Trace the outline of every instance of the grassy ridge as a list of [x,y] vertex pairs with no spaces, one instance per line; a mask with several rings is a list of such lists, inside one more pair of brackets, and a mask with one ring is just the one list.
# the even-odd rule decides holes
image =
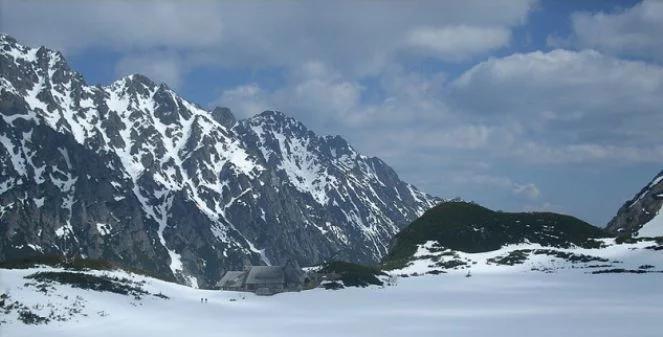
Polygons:
[[387,269],[399,268],[405,265],[416,251],[418,245],[432,240],[447,248],[470,253],[492,251],[500,248],[506,244],[522,242],[526,240],[546,246],[563,247],[574,245],[585,247],[598,247],[600,243],[591,239],[610,236],[606,232],[572,216],[546,212],[534,213],[515,213],[497,212],[473,203],[453,201],[443,203],[429,210],[395,236],[389,255],[384,259],[383,267]]
[[377,276],[387,275],[379,269],[374,267],[339,261],[331,261],[333,262],[328,262],[323,265],[319,272],[323,274],[333,274],[338,275],[338,279],[344,283],[342,285],[354,287],[365,287],[371,285],[383,285],[383,283]]
[[162,276],[139,269],[122,265],[118,263],[104,260],[90,259],[77,257],[69,259],[65,259],[62,255],[36,255],[17,259],[0,262],[0,269],[23,269],[32,268],[39,265],[43,265],[71,270],[108,270],[121,269],[125,271],[173,282],[174,278],[166,278]]

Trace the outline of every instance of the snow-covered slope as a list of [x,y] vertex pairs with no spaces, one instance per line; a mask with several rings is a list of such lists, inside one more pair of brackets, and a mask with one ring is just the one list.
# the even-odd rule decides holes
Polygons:
[[663,170],[655,177],[638,193],[631,200],[626,202],[618,211],[614,218],[607,225],[608,230],[620,236],[651,237],[663,236],[663,219],[661,213],[661,209],[663,205]]
[[586,248],[574,246],[564,248],[545,246],[535,243],[525,243],[505,245],[499,249],[485,252],[470,253],[446,248],[435,241],[431,241],[418,245],[417,250],[410,261],[402,268],[391,270],[391,273],[403,275],[417,275],[447,273],[475,274],[480,273],[507,273],[532,271],[548,273],[575,270],[593,274],[614,273],[633,273],[637,274],[654,273],[663,273],[663,242],[658,242],[652,239],[645,239],[629,243],[617,243],[614,238],[598,239],[602,246],[593,248]]
[[[644,337],[660,335],[660,318],[663,313],[661,285],[663,273],[636,274],[628,273],[591,274],[591,269],[571,268],[557,269],[555,273],[526,271],[518,266],[496,267],[478,264],[472,267],[472,277],[465,277],[465,271],[451,271],[447,274],[397,278],[393,286],[343,289],[334,291],[320,289],[262,297],[247,293],[195,289],[121,271],[96,271],[78,272],[86,275],[105,276],[118,284],[139,289],[125,295],[117,292],[81,289],[57,282],[42,282],[32,274],[47,272],[61,273],[66,271],[49,268],[18,270],[0,269],[0,289],[10,297],[5,300],[4,316],[0,316],[0,334],[8,336],[144,336],[148,335],[179,336],[185,333],[194,336],[301,336],[371,336],[489,336],[633,336]],[[622,261],[630,266],[644,265],[652,260],[656,263],[649,270],[661,271],[663,267],[662,251],[644,250],[637,244],[625,244],[606,249],[602,256]],[[37,323],[40,318],[49,318],[48,322]]]
[[61,54],[44,48],[35,49],[23,46],[9,36],[0,35],[0,183],[0,261],[36,254],[66,254],[114,261],[198,286],[212,286],[226,270],[253,264],[281,263],[292,257],[303,265],[317,264],[332,256],[357,262],[376,262],[386,253],[388,242],[400,228],[440,201],[401,181],[393,170],[381,160],[359,154],[340,137],[319,137],[295,120],[280,112],[267,112],[237,122],[228,109],[219,108],[209,111],[178,96],[174,91],[141,75],[131,75],[105,87],[87,85],[81,75],[70,69]]
[[637,237],[663,237],[663,214],[661,214],[659,210],[655,216],[649,221],[642,226],[638,231]]

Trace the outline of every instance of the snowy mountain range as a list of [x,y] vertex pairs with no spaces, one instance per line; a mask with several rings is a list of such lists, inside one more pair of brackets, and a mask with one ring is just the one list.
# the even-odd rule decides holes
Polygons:
[[24,46],[5,34],[0,39],[0,261],[28,256],[60,254],[113,261],[195,286],[207,287],[214,284],[226,270],[241,268],[247,264],[280,264],[291,258],[303,265],[313,265],[332,258],[364,263],[377,262],[386,254],[390,240],[404,226],[441,201],[400,180],[396,173],[380,159],[361,155],[340,136],[319,137],[296,120],[280,112],[268,111],[238,122],[227,108],[216,108],[210,111],[182,98],[164,84],[157,84],[142,75],[131,75],[106,86],[92,86],[68,66],[62,54],[43,47],[37,49]]

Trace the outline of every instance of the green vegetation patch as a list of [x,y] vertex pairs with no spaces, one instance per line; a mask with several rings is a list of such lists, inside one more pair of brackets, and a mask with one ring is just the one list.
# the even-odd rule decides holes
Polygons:
[[631,269],[616,268],[612,269],[605,269],[593,271],[590,273],[595,274],[603,274],[622,273],[638,274],[653,273],[663,273],[663,271],[648,270],[638,269]]
[[[388,276],[383,271],[377,268],[347,262],[337,261],[325,263],[319,271],[319,273],[327,275],[334,280],[342,281],[343,285],[347,287],[365,287],[371,285],[376,285],[380,286],[384,284],[377,276]],[[339,285],[338,282],[332,282],[328,285],[333,289],[338,289]]]
[[20,310],[18,316],[18,320],[24,323],[24,324],[35,325],[42,324],[46,324],[50,322],[49,318],[38,315],[27,309],[22,309],[24,310]]
[[513,265],[522,264],[526,261],[528,257],[531,252],[528,248],[524,250],[515,250],[508,253],[508,254],[487,259],[488,264],[506,265],[513,266]]
[[453,259],[455,260],[447,260],[439,261],[434,264],[435,267],[440,267],[444,269],[453,269],[459,267],[465,267],[469,265],[464,261],[460,260]]
[[0,268],[7,269],[25,269],[32,268],[39,265],[44,265],[79,270],[91,269],[98,270],[111,270],[118,267],[116,264],[102,260],[76,258],[74,259],[66,259],[61,255],[36,255],[13,260],[0,262]]
[[40,272],[29,275],[24,278],[31,279],[39,282],[36,286],[41,290],[51,283],[56,282],[62,284],[69,285],[75,288],[85,289],[104,292],[110,292],[125,295],[131,295],[138,298],[149,293],[141,288],[134,282],[129,279],[105,276],[92,275],[83,273],[71,272]]
[[173,277],[166,277],[139,269],[125,266],[114,262],[103,260],[82,258],[78,257],[66,259],[61,255],[37,255],[0,262],[0,269],[28,269],[43,265],[77,271],[94,270],[113,270],[120,269],[125,271],[168,281],[174,281]]
[[574,263],[600,262],[609,262],[609,259],[588,255],[562,251],[545,249],[538,249],[533,251],[533,254],[538,255],[544,254],[550,256],[556,257]]
[[514,265],[522,264],[527,260],[530,255],[545,255],[565,260],[572,263],[604,262],[609,262],[609,259],[588,255],[549,249],[523,249],[521,250],[515,250],[503,255],[491,258],[487,260],[488,263],[513,266]]

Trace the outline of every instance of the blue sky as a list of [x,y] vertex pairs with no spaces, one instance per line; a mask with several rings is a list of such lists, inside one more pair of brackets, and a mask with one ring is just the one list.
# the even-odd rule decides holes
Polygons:
[[663,1],[458,1],[378,2],[374,1],[302,2],[150,2],[12,1],[0,0],[0,30],[31,46],[43,45],[64,52],[72,67],[81,72],[91,84],[107,84],[127,74],[142,73],[168,84],[184,97],[203,106],[228,105],[240,119],[268,109],[279,109],[297,118],[319,134],[341,134],[364,154],[380,157],[394,167],[401,177],[431,194],[475,200],[490,207],[505,210],[549,210],[573,214],[600,226],[606,223],[625,200],[631,197],[663,167],[663,144],[658,136],[663,119]]

